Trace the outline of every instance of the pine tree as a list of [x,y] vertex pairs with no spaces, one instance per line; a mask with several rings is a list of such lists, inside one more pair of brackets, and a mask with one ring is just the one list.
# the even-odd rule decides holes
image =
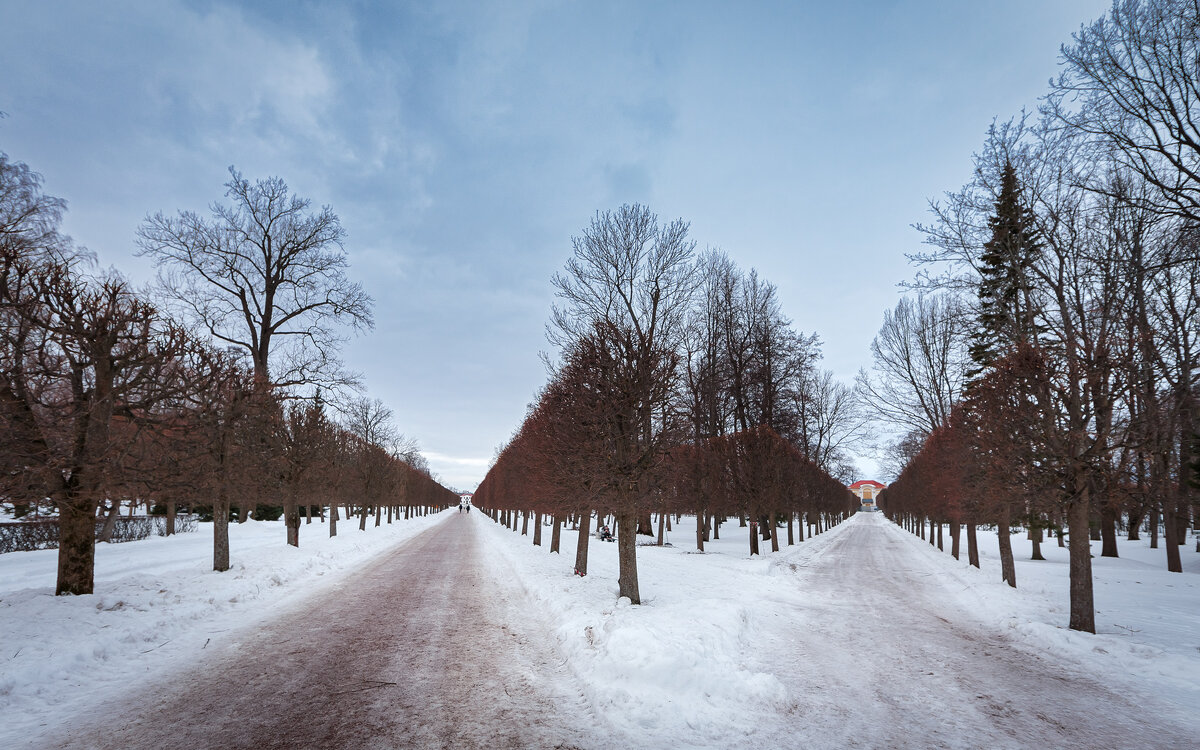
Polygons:
[[1006,163],[1002,172],[1000,192],[995,205],[995,213],[988,221],[993,235],[985,245],[980,260],[981,279],[978,293],[980,302],[979,327],[973,337],[969,352],[976,366],[969,376],[975,380],[1004,354],[1022,344],[1036,344],[1040,330],[1035,318],[1031,269],[1042,251],[1031,212],[1021,204],[1019,180],[1011,163]]

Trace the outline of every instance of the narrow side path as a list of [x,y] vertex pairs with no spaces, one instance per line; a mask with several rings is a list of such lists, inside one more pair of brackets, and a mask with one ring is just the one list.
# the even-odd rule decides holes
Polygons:
[[1130,695],[1047,651],[1037,652],[971,615],[903,535],[881,517],[860,513],[808,567],[797,570],[796,583],[809,599],[766,651],[774,670],[796,698],[792,713],[809,737],[821,737],[821,744],[846,747],[988,748],[1173,748],[1194,746],[1196,734],[1151,695]]
[[135,696],[98,709],[94,721],[80,722],[55,741],[54,747],[111,749],[280,748],[452,748],[603,747],[571,724],[572,706],[580,701],[552,644],[503,570],[493,571],[479,553],[477,515],[453,513],[442,523],[406,542],[319,597],[309,598],[258,629],[207,653],[196,668]]

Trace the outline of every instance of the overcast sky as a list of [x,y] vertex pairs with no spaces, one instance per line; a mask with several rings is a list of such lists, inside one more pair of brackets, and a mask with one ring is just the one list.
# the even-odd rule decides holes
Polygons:
[[546,373],[538,357],[553,296],[550,279],[595,211],[642,201],[665,220],[683,217],[699,247],[718,247],[778,286],[784,309],[800,330],[821,335],[827,367],[847,383],[870,360],[868,346],[911,271],[903,255],[921,247],[912,223],[925,220],[926,200],[964,184],[989,122],[1035,106],[1072,31],[1108,8],[1101,0],[866,2],[343,2],[82,2],[0,0],[0,149],[44,175],[47,192],[69,200],[66,229],[76,240],[138,282],[150,281],[154,270],[132,254],[135,229],[149,212],[200,209],[221,198],[230,164],[252,179],[279,175],[298,194],[334,208],[347,230],[352,274],[376,300],[377,329],[347,345],[343,357],[396,413],[398,428],[417,441],[446,485],[473,490],[496,450],[516,428]]

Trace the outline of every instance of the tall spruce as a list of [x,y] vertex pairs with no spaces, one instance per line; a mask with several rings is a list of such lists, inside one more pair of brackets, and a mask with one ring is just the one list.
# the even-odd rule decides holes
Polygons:
[[[981,462],[995,461],[1007,444],[1028,445],[1022,434],[1027,432],[1020,416],[1016,422],[996,418],[1002,414],[1030,414],[1029,408],[1036,410],[1036,399],[1029,389],[1028,374],[1018,363],[1037,360],[1029,356],[1039,342],[1040,327],[1036,321],[1032,269],[1042,251],[1032,213],[1022,204],[1020,183],[1011,162],[1006,161],[1001,172],[1000,190],[989,225],[992,235],[979,259],[980,272],[978,325],[968,352],[975,366],[968,373],[967,393],[971,409],[989,417],[979,423],[974,448]],[[1016,588],[1015,566],[1009,529],[1014,512],[1030,529],[1040,529],[1043,524],[1031,501],[1034,494],[1027,472],[1016,472],[1025,479],[1016,481],[995,499],[994,518],[997,528],[1003,581]],[[1027,465],[1035,463],[1028,452],[1021,451]],[[1018,377],[1004,376],[1016,365]]]
[[1012,164],[1007,161],[1002,169],[1000,192],[995,203],[995,214],[988,220],[993,237],[984,245],[979,264],[980,275],[978,328],[973,337],[969,353],[976,366],[967,374],[975,381],[998,359],[1022,344],[1036,345],[1040,331],[1036,321],[1031,269],[1042,251],[1031,212],[1022,205],[1020,184]]

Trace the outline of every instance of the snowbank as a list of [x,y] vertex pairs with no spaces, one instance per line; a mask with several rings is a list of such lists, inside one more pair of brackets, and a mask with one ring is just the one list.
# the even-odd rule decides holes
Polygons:
[[618,599],[616,545],[591,539],[587,577],[573,576],[577,531],[562,531],[561,555],[548,554],[550,528],[544,528],[542,547],[480,515],[491,550],[515,570],[538,612],[550,623],[566,662],[577,678],[593,711],[627,737],[670,737],[677,747],[729,747],[742,742],[749,735],[766,736],[764,722],[777,730],[774,719],[792,708],[788,692],[777,675],[763,669],[757,646],[767,640],[766,628],[778,627],[776,614],[801,605],[804,592],[780,574],[819,556],[841,528],[834,529],[784,553],[749,559],[747,533],[734,522],[722,525],[722,540],[707,543],[705,554],[694,553],[695,520],[686,516],[667,537],[681,546],[640,546],[637,553],[642,606],[632,607],[626,599]]

